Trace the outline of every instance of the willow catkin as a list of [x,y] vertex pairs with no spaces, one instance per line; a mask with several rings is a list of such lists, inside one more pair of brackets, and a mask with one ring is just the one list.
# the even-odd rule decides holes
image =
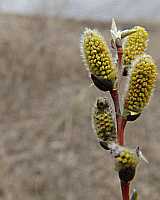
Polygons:
[[97,31],[86,28],[82,35],[81,40],[81,50],[83,58],[85,63],[89,69],[90,73],[95,75],[101,77],[106,80],[112,80],[113,82],[115,81],[117,76],[117,72],[114,64],[108,47],[104,39],[101,34]]
[[146,105],[148,104],[151,96],[153,92],[153,90],[157,76],[157,67],[150,55],[144,55],[137,58],[137,59],[133,64],[133,68],[131,73],[130,78],[128,89],[126,96],[125,103],[125,109],[130,112],[141,113]]
[[124,182],[129,182],[134,178],[136,170],[136,168],[140,160],[138,153],[140,152],[138,148],[138,151],[136,147],[136,149],[132,150],[126,147],[122,146],[121,146],[115,143],[113,143],[109,145],[111,152],[112,156],[114,156],[115,160],[115,170],[118,171],[120,180]]
[[118,171],[122,169],[122,168],[126,168],[130,167],[135,168],[137,165],[139,161],[139,160],[136,154],[128,149],[127,148],[125,149],[119,154],[120,155],[116,157],[116,170],[118,170]]
[[95,106],[94,107],[92,115],[93,125],[93,127],[96,132],[97,137],[102,140],[108,142],[106,143],[114,142],[116,139],[116,134],[115,123],[112,117],[112,115],[110,111],[108,103],[106,98],[101,98],[103,97],[99,98],[98,98]]

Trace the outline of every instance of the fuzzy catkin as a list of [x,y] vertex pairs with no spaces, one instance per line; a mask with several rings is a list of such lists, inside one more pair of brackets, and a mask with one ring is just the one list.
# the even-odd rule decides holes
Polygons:
[[135,153],[134,153],[127,149],[123,150],[119,155],[119,156],[116,157],[116,170],[119,171],[124,168],[130,168],[128,167],[135,168],[136,168],[137,164],[138,164],[139,160]]
[[132,71],[130,77],[129,85],[126,97],[125,103],[125,107],[128,111],[137,113],[141,113],[146,105],[147,105],[149,101],[152,94],[156,79],[157,75],[157,67],[154,62],[150,55],[144,55],[137,58],[137,59],[133,64]]
[[138,26],[137,26],[132,29],[137,31],[136,32],[132,34],[127,37],[123,47],[123,65],[127,65],[125,66],[131,65],[132,61],[139,55],[142,55],[147,47],[148,37],[148,33],[145,29],[145,28]]
[[108,47],[104,39],[100,33],[98,31],[89,29],[86,28],[82,36],[81,41],[81,49],[82,53],[85,63],[89,68],[90,73],[95,74],[93,75],[99,76],[107,80],[110,80],[115,81],[117,76],[117,72],[112,60],[112,58]]
[[92,114],[93,126],[93,127],[95,130],[98,138],[109,143],[112,142],[116,140],[116,132],[114,120],[113,120],[111,112],[110,112],[108,103],[106,99],[104,98],[99,98],[97,101]]

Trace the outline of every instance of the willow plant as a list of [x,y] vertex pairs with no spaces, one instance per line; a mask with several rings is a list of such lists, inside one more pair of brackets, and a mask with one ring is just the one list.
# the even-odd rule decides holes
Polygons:
[[[99,143],[105,150],[110,152],[115,161],[115,169],[118,173],[121,185],[122,197],[123,200],[138,200],[138,195],[135,189],[130,196],[130,184],[135,176],[137,166],[141,159],[148,163],[147,159],[143,155],[138,145],[135,149],[125,146],[125,137],[124,132],[127,121],[135,121],[142,113],[145,108],[149,103],[152,94],[154,89],[157,75],[157,67],[152,57],[146,53],[148,42],[148,33],[144,27],[137,26],[130,29],[121,31],[118,29],[113,18],[111,29],[111,47],[116,50],[116,56],[113,57],[107,44],[104,38],[99,31],[86,28],[81,37],[81,51],[84,62],[89,72],[90,77],[96,87],[103,92],[109,93],[114,104],[116,120],[114,119],[112,110],[107,98],[103,97],[99,97],[93,107],[92,120],[93,128],[97,136]],[[125,76],[129,79],[126,92],[123,100],[123,104],[121,107],[120,104],[119,89],[121,76]]]

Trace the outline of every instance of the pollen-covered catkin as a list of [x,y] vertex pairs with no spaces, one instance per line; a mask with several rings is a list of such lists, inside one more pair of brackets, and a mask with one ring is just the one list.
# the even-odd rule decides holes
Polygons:
[[123,65],[130,66],[132,62],[138,55],[142,55],[147,47],[148,37],[148,33],[145,29],[145,28],[138,26],[137,26],[132,29],[137,31],[135,33],[131,34],[127,37],[125,43],[124,41],[123,52]]
[[153,90],[157,76],[157,67],[150,55],[144,55],[139,57],[138,57],[133,64],[132,71],[130,77],[130,79],[128,89],[126,96],[125,105],[125,109],[130,112],[141,113],[146,105],[148,104],[153,91]]
[[82,36],[81,41],[81,49],[82,53],[85,63],[89,68],[91,74],[102,77],[103,79],[115,81],[117,76],[117,72],[115,67],[112,61],[112,58],[108,47],[104,39],[100,33],[98,31],[89,29],[86,28]]
[[116,170],[120,171],[122,168],[128,168],[130,167],[135,168],[137,165],[139,161],[139,160],[135,153],[132,152],[127,149],[126,149],[120,153],[119,156],[116,157]]
[[106,98],[102,98],[102,97],[98,99],[95,106],[94,107],[93,114],[92,112],[93,127],[95,130],[98,138],[109,143],[115,141],[116,139],[116,132],[114,120],[113,120],[111,112],[110,112],[108,103]]
[[139,160],[136,154],[136,153],[133,152],[126,148],[126,149],[123,150],[115,159],[116,159],[115,168],[119,173],[119,176],[120,180],[127,183],[131,181],[131,179],[132,181],[135,175],[136,169],[136,168],[139,162]]

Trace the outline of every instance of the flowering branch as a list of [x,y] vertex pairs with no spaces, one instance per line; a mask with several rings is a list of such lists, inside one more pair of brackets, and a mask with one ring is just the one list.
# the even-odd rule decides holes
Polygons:
[[[86,65],[89,69],[90,76],[95,86],[100,90],[104,92],[109,91],[114,104],[116,119],[116,123],[113,118],[109,103],[107,99],[102,97],[97,99],[92,115],[93,122],[93,126],[99,140],[100,145],[106,150],[110,151],[115,160],[115,168],[118,172],[121,185],[122,196],[123,200],[129,200],[130,183],[134,178],[137,166],[140,160],[148,161],[143,155],[139,147],[132,149],[125,147],[124,148],[125,138],[124,132],[127,121],[135,121],[141,114],[148,103],[152,94],[157,74],[157,68],[151,56],[145,54],[144,52],[147,46],[148,38],[148,32],[142,27],[138,26],[128,30],[120,31],[118,30],[114,20],[112,20],[111,34],[112,38],[111,42],[111,46],[117,50],[116,59],[117,57],[116,66],[113,60],[110,51],[102,35],[97,30],[85,29],[81,39],[81,51]],[[124,101],[123,112],[121,110],[119,98],[119,90],[118,85],[122,74],[125,76],[129,74],[128,71],[131,72],[128,88]],[[135,190],[131,197],[131,200],[137,200],[137,193]],[[128,38],[124,44],[123,42],[123,38]]]

